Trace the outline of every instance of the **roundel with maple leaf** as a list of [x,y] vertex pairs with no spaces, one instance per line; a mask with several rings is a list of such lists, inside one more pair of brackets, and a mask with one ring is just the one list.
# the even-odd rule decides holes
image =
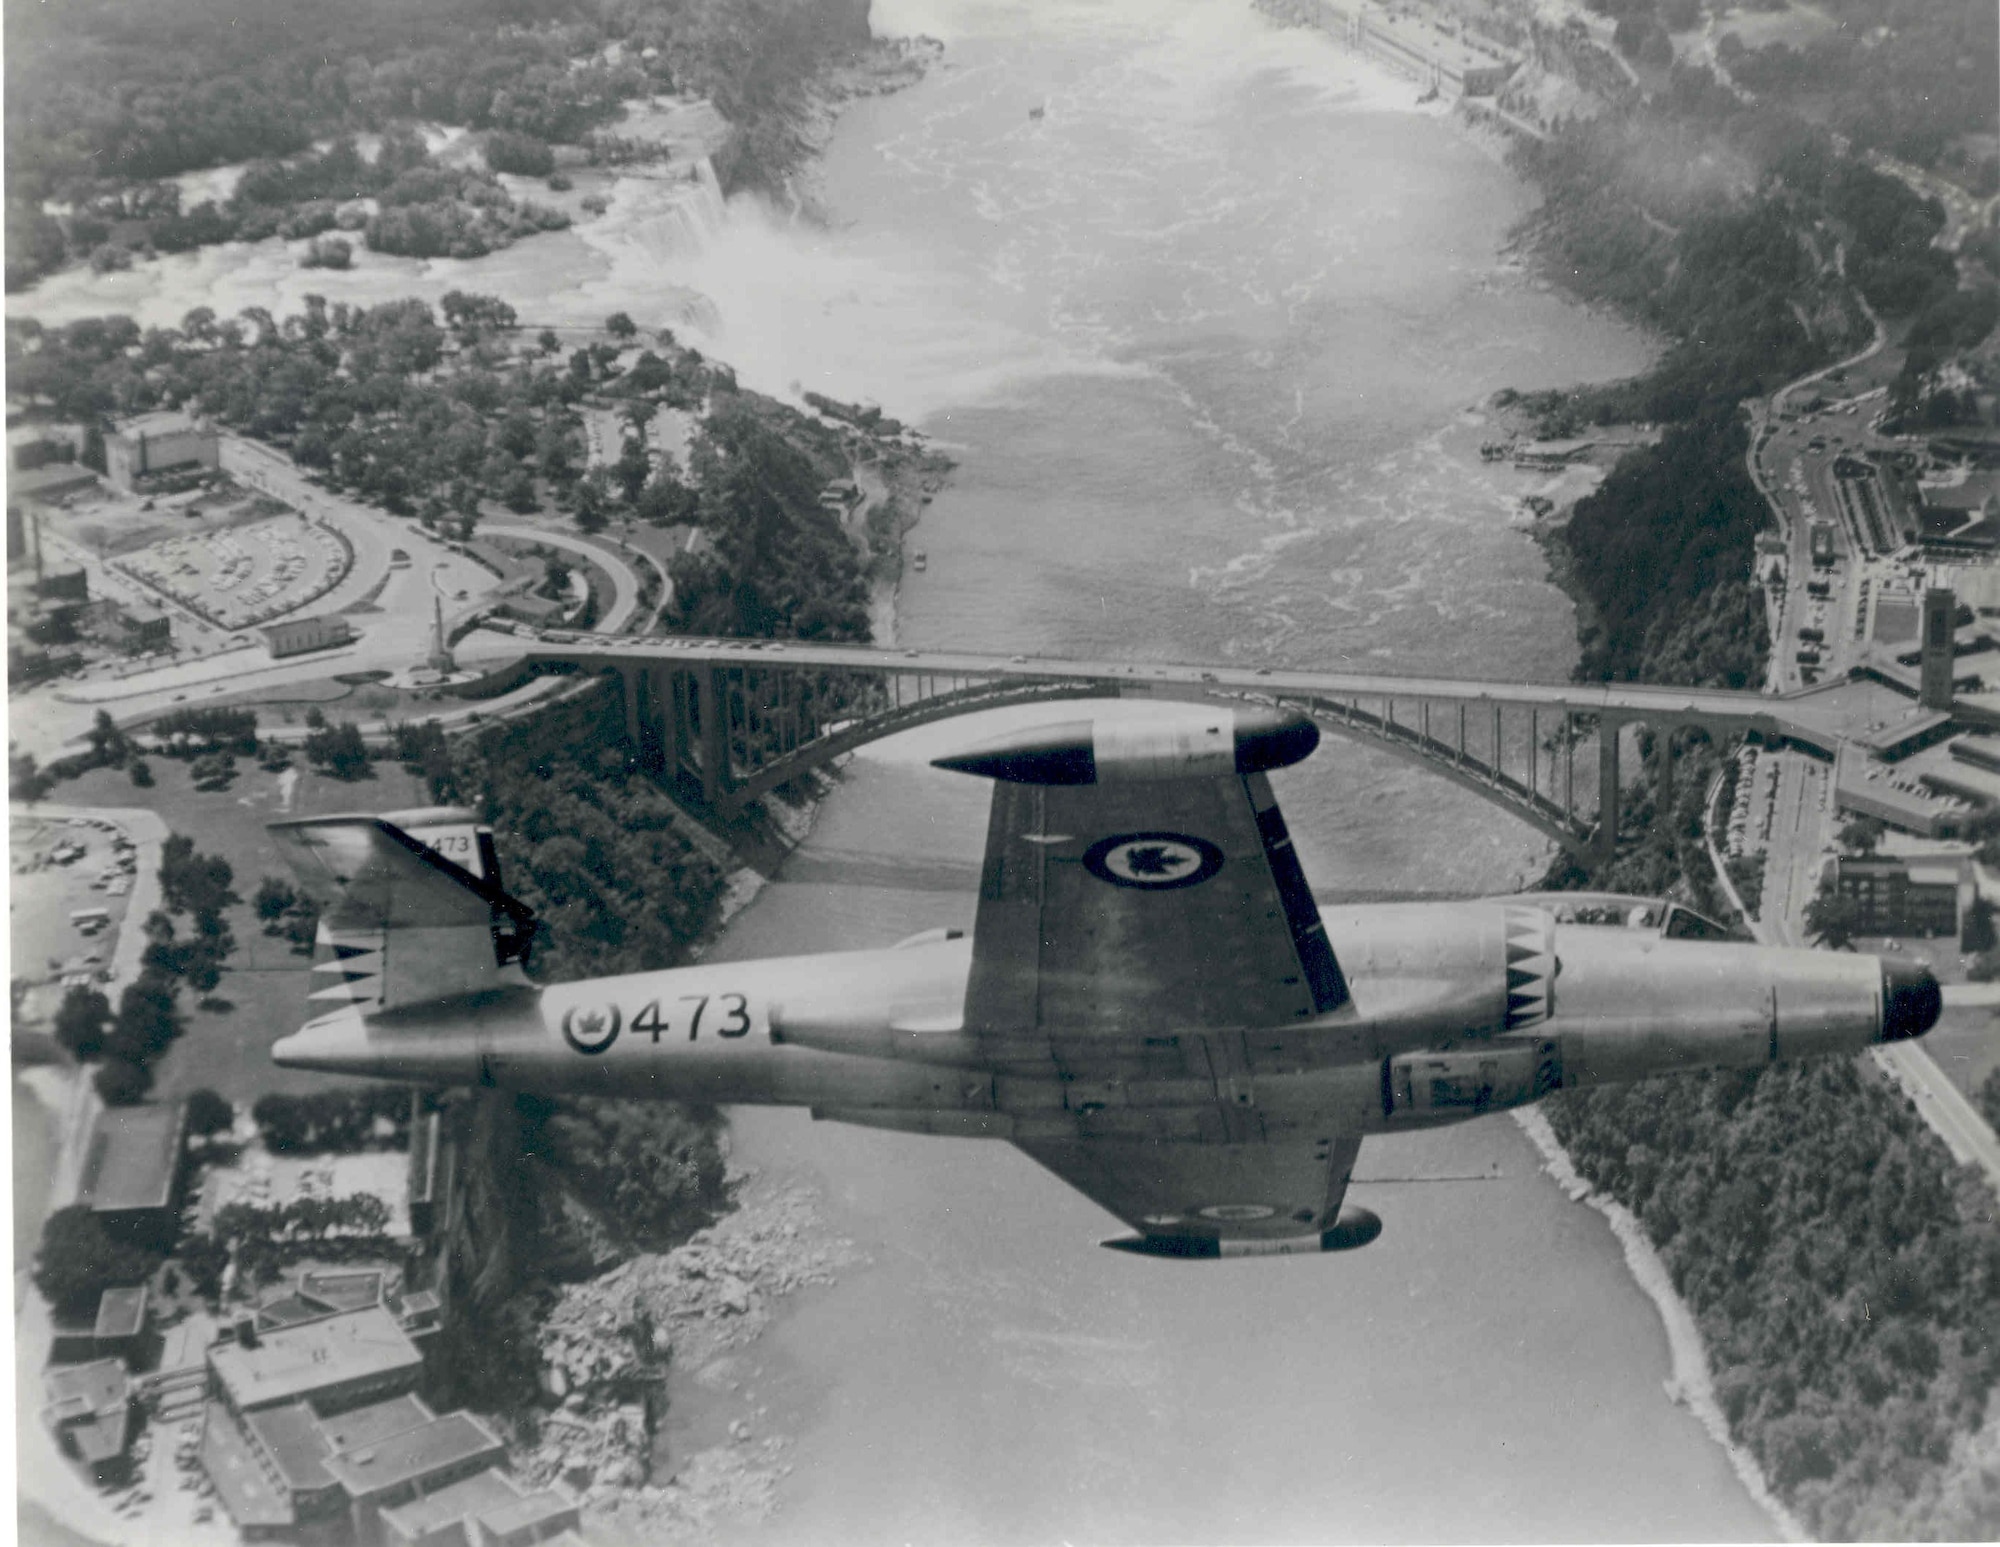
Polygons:
[[616,1040],[622,1027],[622,1014],[616,1005],[599,1006],[573,1006],[562,1016],[561,1029],[564,1037],[575,1050],[586,1055],[596,1055],[605,1052]]
[[1224,856],[1219,848],[1202,838],[1173,832],[1139,832],[1109,836],[1094,844],[1084,855],[1084,864],[1096,878],[1117,886],[1148,890],[1166,890],[1196,885],[1212,877],[1222,866]]

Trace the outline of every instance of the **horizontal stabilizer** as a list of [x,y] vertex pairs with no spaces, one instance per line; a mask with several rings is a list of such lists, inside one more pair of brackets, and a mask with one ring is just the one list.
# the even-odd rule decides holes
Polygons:
[[272,823],[271,832],[305,890],[322,906],[316,946],[313,1001],[357,1004],[370,1014],[406,1005],[431,1003],[523,982],[520,971],[536,926],[532,911],[500,888],[490,833],[478,827],[471,813],[453,808],[429,808],[388,817],[350,814]]

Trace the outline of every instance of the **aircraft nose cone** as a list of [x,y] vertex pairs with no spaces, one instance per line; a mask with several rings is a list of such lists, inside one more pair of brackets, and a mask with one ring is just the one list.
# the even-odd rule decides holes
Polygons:
[[1883,962],[1883,1015],[1881,1041],[1888,1042],[1920,1037],[1935,1025],[1941,1013],[1942,997],[1940,986],[1927,965],[1913,963]]

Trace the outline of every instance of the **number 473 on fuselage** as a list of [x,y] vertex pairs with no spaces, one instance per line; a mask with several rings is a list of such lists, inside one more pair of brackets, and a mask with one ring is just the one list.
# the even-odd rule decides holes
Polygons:
[[273,827],[307,887],[324,900],[313,996],[327,1011],[272,1049],[280,1065],[438,1085],[810,1107],[816,1117],[929,1134],[1009,1140],[1123,1220],[1135,1234],[1105,1244],[1170,1258],[1339,1249],[1372,1241],[1381,1222],[1342,1199],[1365,1135],[1462,1121],[1566,1088],[1856,1051],[1928,1031],[1942,1001],[1929,970],[1876,957],[1745,945],[1668,904],[1554,894],[1483,901],[1320,909],[1310,891],[1266,775],[1310,755],[1319,737],[1309,720],[1272,710],[1177,708],[1138,722],[1091,717],[1038,727],[936,763],[995,782],[971,937],[939,929],[884,949],[692,967],[541,986],[523,973],[536,921],[502,886],[494,837],[460,810],[286,821]]

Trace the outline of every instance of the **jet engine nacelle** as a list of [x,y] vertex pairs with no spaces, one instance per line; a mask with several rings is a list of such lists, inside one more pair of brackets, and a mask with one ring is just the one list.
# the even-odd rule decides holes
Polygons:
[[1467,1035],[1483,1037],[1525,1032],[1546,1022],[1558,1009],[1557,927],[1547,911],[1528,905],[1472,903],[1457,906],[1391,905],[1324,913],[1330,943],[1346,974],[1360,1019],[1381,1028],[1376,1048],[1385,1053]]

